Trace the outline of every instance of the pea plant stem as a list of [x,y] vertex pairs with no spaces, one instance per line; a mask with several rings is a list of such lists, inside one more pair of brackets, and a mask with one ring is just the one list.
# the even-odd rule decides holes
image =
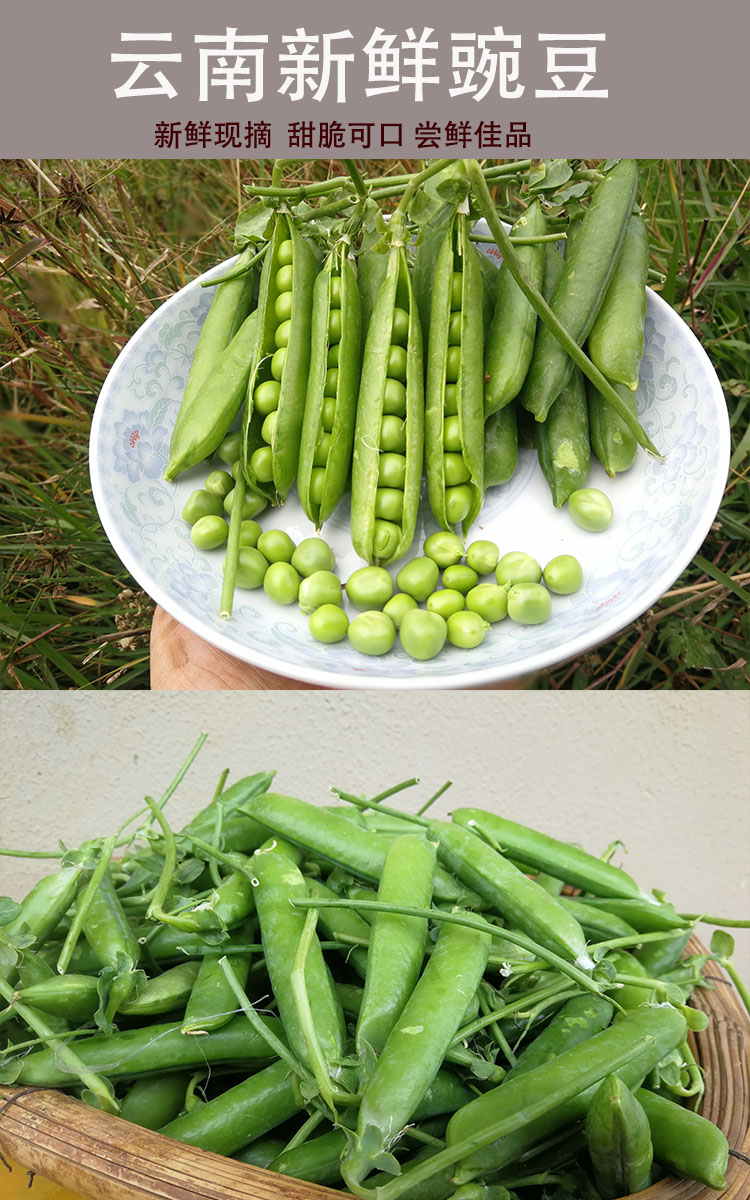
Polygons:
[[245,276],[264,258],[270,245],[266,243],[255,255],[245,259],[246,250],[240,255],[240,259],[231,270],[222,276],[201,282],[201,288],[212,288]]
[[476,198],[514,279],[539,317],[577,365],[590,380],[626,426],[638,443],[650,454],[659,459],[661,455],[639,423],[636,417],[605,377],[570,335],[533,283],[529,280],[524,267],[497,214],[485,180],[477,164],[469,160],[466,165]]

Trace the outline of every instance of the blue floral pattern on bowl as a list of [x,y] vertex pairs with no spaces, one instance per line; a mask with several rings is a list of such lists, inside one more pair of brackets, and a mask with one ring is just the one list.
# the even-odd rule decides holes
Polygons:
[[[523,627],[506,620],[492,627],[481,647],[470,651],[449,647],[429,663],[415,663],[398,646],[383,658],[366,658],[345,642],[330,646],[313,641],[300,610],[278,608],[261,591],[237,592],[231,621],[218,617],[223,551],[201,553],[194,547],[179,514],[189,493],[203,482],[208,469],[190,471],[174,485],[163,481],[169,440],[201,324],[212,295],[195,280],[171,298],[135,334],[112,367],[97,404],[90,447],[92,485],[104,528],[120,558],[144,589],[185,625],[217,647],[271,671],[325,686],[422,688],[486,686],[536,671],[579,654],[610,637],[649,608],[697,553],[720,503],[728,468],[729,432],[725,401],[715,371],[691,330],[666,303],[649,290],[644,353],[637,399],[640,420],[665,457],[661,462],[640,453],[632,470],[610,481],[595,463],[589,483],[608,492],[615,507],[615,521],[605,533],[593,535],[578,529],[563,510],[554,509],[533,452],[521,451],[517,473],[505,486],[491,489],[470,538],[491,537],[504,550],[525,549],[543,563],[558,553],[575,553],[584,567],[584,586],[572,597],[553,597],[553,617],[543,626]],[[342,579],[361,564],[351,548],[348,530],[348,503],[345,499],[322,533],[333,547]],[[283,509],[264,514],[260,523],[285,528],[296,541],[314,532],[293,491]],[[423,495],[413,554],[435,526]],[[229,264],[222,264],[206,275],[222,274]]]

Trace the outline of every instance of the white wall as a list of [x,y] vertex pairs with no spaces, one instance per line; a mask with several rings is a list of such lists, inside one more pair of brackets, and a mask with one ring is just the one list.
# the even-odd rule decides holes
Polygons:
[[[6,694],[1,698],[0,846],[54,849],[59,837],[68,845],[109,832],[149,794],[160,794],[202,730],[209,739],[167,813],[176,827],[210,799],[222,767],[230,766],[232,779],[259,769],[277,769],[276,790],[325,803],[329,784],[370,795],[403,778],[419,775],[423,784],[403,801],[415,807],[449,777],[455,783],[435,811],[441,814],[460,804],[483,805],[600,853],[614,838],[623,839],[630,853],[618,859],[644,886],[662,888],[680,909],[750,917],[750,696],[736,693],[595,695],[481,692],[432,694],[316,692],[199,693]],[[20,898],[49,863],[0,857],[0,892]],[[739,969],[750,979],[750,930],[737,932]]]

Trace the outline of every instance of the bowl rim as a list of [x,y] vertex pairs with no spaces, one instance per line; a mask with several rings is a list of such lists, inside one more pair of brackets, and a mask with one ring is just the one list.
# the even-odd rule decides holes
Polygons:
[[[590,627],[566,642],[562,658],[559,648],[550,647],[525,657],[519,674],[510,662],[447,674],[422,675],[412,670],[371,676],[366,658],[361,668],[341,672],[318,666],[284,662],[260,648],[236,640],[228,633],[205,627],[170,590],[149,576],[149,587],[142,585],[140,563],[120,534],[114,508],[110,508],[99,448],[105,409],[120,360],[130,354],[152,324],[180,302],[185,293],[231,268],[239,256],[235,255],[201,274],[173,294],[141,324],[116,357],[100,390],[93,415],[89,443],[89,470],[96,508],[106,536],[126,569],[160,607],[202,640],[234,658],[276,675],[321,688],[391,690],[448,690],[484,688],[514,682],[566,662],[602,644],[633,623],[655,603],[666,589],[661,576],[640,595],[638,615],[620,613],[597,625],[593,633]],[[708,372],[711,388],[723,402],[717,405],[718,423],[718,458],[705,511],[710,514],[710,520],[697,522],[681,553],[670,564],[668,587],[679,577],[701,547],[720,504],[729,470],[731,441],[729,417],[720,380],[703,345],[680,315],[657,293],[647,287],[650,299],[669,321],[679,321],[693,343]]]

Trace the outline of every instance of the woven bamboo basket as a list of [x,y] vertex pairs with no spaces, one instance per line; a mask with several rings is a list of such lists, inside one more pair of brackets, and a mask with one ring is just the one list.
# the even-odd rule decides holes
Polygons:
[[[52,1089],[29,1090],[0,1087],[0,1151],[24,1167],[90,1200],[336,1200],[342,1193],[244,1164],[188,1146],[95,1110]],[[693,1051],[705,1071],[706,1091],[701,1112],[724,1131],[731,1149],[722,1200],[750,1200],[750,1022],[727,976],[712,963],[708,972],[715,987],[695,992],[693,1004],[710,1016],[710,1026],[693,1041]],[[720,1194],[695,1182],[667,1177],[638,1195],[644,1200],[715,1200]],[[688,948],[694,953],[706,952],[695,937]],[[2,1168],[0,1163],[0,1195],[4,1194]]]

